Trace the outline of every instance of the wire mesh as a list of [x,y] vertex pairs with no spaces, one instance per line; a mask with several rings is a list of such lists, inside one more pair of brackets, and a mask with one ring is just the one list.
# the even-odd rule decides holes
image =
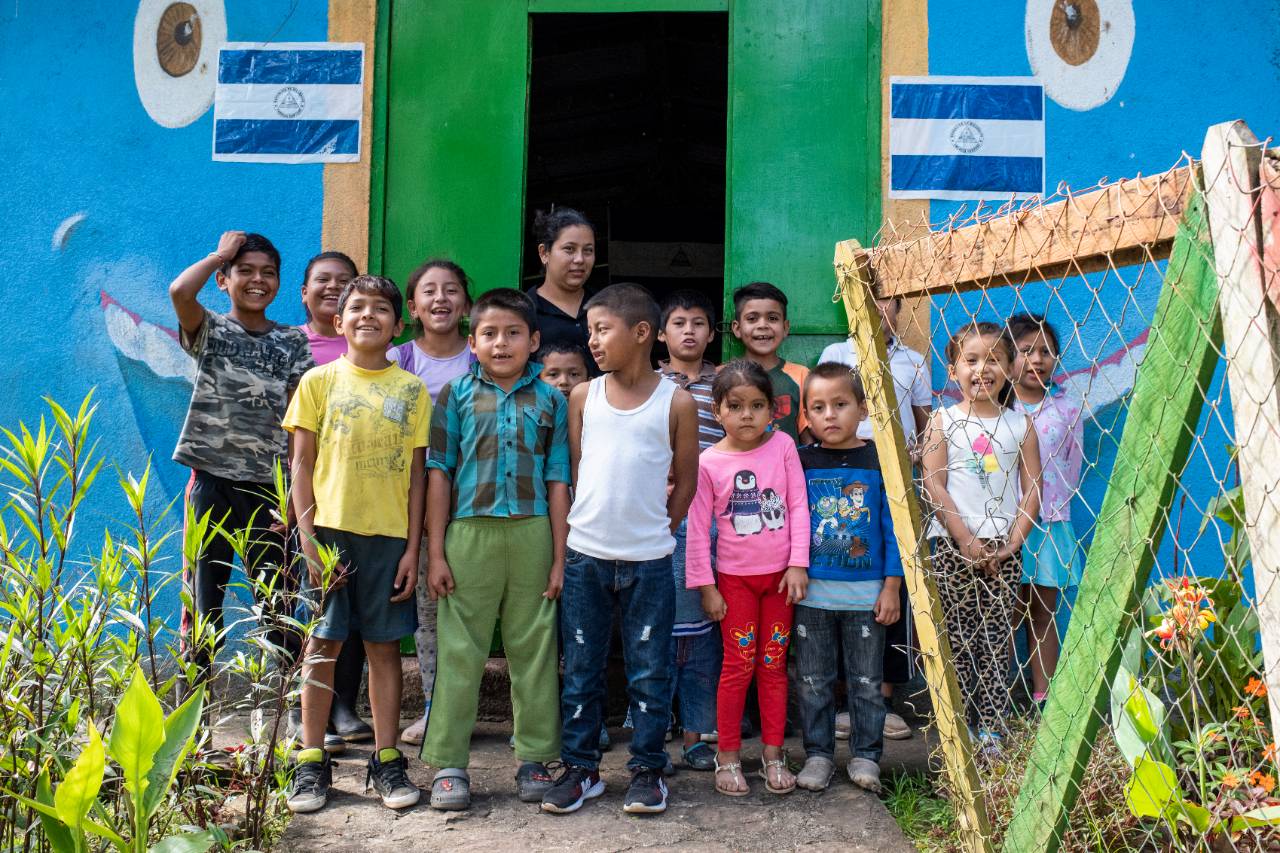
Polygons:
[[[923,381],[932,397],[926,428],[869,389],[880,445],[882,463],[900,452],[922,512],[919,525],[904,508],[894,519],[904,555],[921,554],[921,578],[908,577],[939,738],[940,783],[959,820],[932,840],[939,849],[1280,850],[1280,797],[1270,691],[1280,683],[1274,649],[1280,624],[1267,618],[1278,597],[1272,539],[1280,481],[1275,354],[1280,168],[1247,131],[1229,136],[1221,157],[1202,165],[1185,156],[1164,174],[1070,190],[1039,201],[963,210],[942,222],[888,226],[871,248],[837,260],[837,300],[847,304],[856,346],[869,355],[874,334],[896,342],[879,353],[896,402]],[[906,359],[894,325],[899,297],[930,299],[932,320],[921,359]],[[959,690],[959,708],[947,701],[949,678]],[[939,618],[937,644],[921,621]]]

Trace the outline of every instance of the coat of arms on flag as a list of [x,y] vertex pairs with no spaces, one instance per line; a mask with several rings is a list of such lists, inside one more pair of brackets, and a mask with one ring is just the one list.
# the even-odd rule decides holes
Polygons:
[[974,200],[1005,200],[1026,198],[1044,194],[1044,91],[1039,78],[1009,77],[894,77],[890,80],[890,198]]
[[298,163],[359,161],[363,99],[364,46],[359,43],[283,43],[266,45],[229,43],[220,51],[215,93],[213,159],[219,161]]

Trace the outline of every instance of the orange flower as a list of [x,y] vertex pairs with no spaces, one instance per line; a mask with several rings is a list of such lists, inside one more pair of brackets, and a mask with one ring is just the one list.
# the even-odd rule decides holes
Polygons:
[[1248,719],[1251,715],[1250,709],[1244,705],[1236,706],[1232,709],[1237,719],[1243,720]]
[[1265,774],[1260,771],[1254,771],[1249,778],[1251,784],[1262,789],[1268,795],[1274,790],[1276,783],[1275,778],[1269,774]]
[[1252,697],[1264,697],[1267,693],[1266,684],[1255,677],[1251,677],[1245,687],[1245,694]]
[[1231,789],[1238,787],[1242,781],[1238,775],[1231,771],[1227,771],[1223,776],[1221,780],[1221,787]]
[[1263,750],[1263,756],[1264,760],[1272,761],[1276,761],[1276,744],[1273,742],[1266,745]]

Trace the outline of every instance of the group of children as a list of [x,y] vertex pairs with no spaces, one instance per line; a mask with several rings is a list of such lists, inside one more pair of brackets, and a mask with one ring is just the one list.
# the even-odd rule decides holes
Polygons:
[[[199,361],[191,408],[174,459],[192,468],[191,509],[250,532],[249,572],[280,570],[287,526],[305,559],[301,597],[317,614],[305,646],[297,754],[287,805],[297,813],[323,808],[331,783],[330,752],[372,734],[369,780],[387,807],[405,808],[420,800],[400,750],[400,640],[414,634],[426,693],[424,715],[403,734],[436,769],[429,801],[438,810],[470,806],[469,754],[484,667],[499,623],[512,687],[516,795],[550,813],[571,813],[604,791],[600,765],[607,661],[618,613],[632,732],[624,812],[657,813],[667,808],[667,735],[678,707],[685,767],[713,771],[715,790],[731,797],[750,793],[740,756],[744,710],[754,680],[763,746],[762,783],[772,793],[825,789],[834,775],[838,680],[847,684],[851,781],[877,791],[883,738],[911,735],[889,708],[890,684],[904,682],[909,641],[900,561],[852,347],[833,344],[812,371],[777,355],[789,331],[785,293],[758,281],[735,290],[732,329],[746,356],[718,367],[704,358],[717,330],[714,309],[702,295],[683,290],[659,304],[639,285],[617,284],[582,298],[576,315],[542,296],[499,287],[473,300],[465,271],[449,260],[430,260],[411,275],[405,295],[387,278],[361,274],[338,252],[312,260],[303,289],[307,326],[279,327],[264,316],[279,287],[279,255],[264,237],[229,231],[210,255],[184,271],[170,288],[185,348]],[[946,354],[961,402],[931,414],[926,362],[896,338],[896,301],[879,302],[905,431],[921,460],[939,583],[969,714],[988,746],[996,744],[1009,707],[1005,685],[1020,582],[1028,587],[1033,643],[1051,646],[1055,591],[1077,576],[1068,512],[1079,471],[1079,414],[1052,389],[1059,342],[1040,317],[968,326],[952,338]],[[190,569],[195,611],[183,624],[218,623],[232,555],[209,550]],[[540,240],[543,261],[573,272],[594,246],[589,223],[575,213]],[[367,653],[373,732],[362,730],[341,676],[353,646]],[[289,458],[291,517],[272,519],[267,499],[274,464]],[[797,775],[782,751],[791,689],[807,759]],[[225,316],[202,308],[196,295],[212,273],[232,303]],[[550,310],[584,335],[586,350],[570,334],[544,340],[540,320]],[[1052,673],[1052,659],[1038,653],[1037,699]],[[396,347],[406,301],[416,335]],[[650,356],[657,341],[670,353],[655,372]]]

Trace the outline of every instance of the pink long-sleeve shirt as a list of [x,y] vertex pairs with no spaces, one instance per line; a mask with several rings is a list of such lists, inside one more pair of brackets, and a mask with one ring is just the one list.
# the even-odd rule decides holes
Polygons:
[[713,446],[701,452],[698,485],[688,516],[686,562],[686,587],[693,588],[714,584],[710,558],[710,531],[713,520],[717,529],[717,571],[738,576],[774,573],[790,566],[808,567],[810,526],[805,478],[795,443],[785,432],[776,431],[756,449],[745,452],[724,451]]

